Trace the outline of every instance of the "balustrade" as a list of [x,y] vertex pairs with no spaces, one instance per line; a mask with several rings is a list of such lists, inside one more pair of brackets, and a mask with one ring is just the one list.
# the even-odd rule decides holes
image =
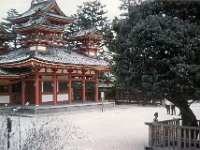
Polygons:
[[[200,148],[200,141],[199,137],[200,129],[199,125],[198,127],[182,126],[182,120],[180,119],[172,119],[174,120],[159,121],[161,122],[146,123],[149,127],[149,148],[150,146],[152,150],[199,150]],[[198,121],[198,125],[200,124],[200,121]]]

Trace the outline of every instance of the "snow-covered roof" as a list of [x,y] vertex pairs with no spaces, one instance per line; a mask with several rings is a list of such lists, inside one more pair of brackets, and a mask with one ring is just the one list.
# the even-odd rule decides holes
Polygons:
[[35,5],[42,2],[49,1],[47,0],[32,0],[31,5]]
[[81,54],[77,52],[68,50],[67,47],[61,46],[48,46],[47,48],[47,52],[31,52],[28,47],[24,48],[20,48],[16,50],[11,51],[8,53],[1,55],[0,56],[0,65],[11,64],[25,61],[31,59],[35,59],[43,62],[59,64],[71,65],[86,66],[93,66],[104,67],[108,67],[109,65],[106,61],[97,59],[96,58],[92,58],[85,55]]
[[32,1],[32,4],[30,8],[25,12],[17,16],[13,16],[8,18],[8,19],[13,20],[27,17],[31,16],[35,14],[39,11],[41,11],[45,10],[51,6],[55,1],[56,0],[41,0],[43,1],[39,0],[36,0]]

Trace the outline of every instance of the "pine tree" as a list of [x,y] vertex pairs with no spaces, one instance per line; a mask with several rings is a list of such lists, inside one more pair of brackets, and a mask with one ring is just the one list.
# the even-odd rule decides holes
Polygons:
[[105,14],[108,12],[104,10],[106,6],[101,4],[102,3],[98,0],[94,0],[96,1],[86,2],[84,2],[82,6],[78,6],[77,13],[75,15],[76,21],[76,25],[81,29],[88,29],[94,27],[94,26],[98,28],[99,30],[103,30],[108,23],[107,17],[105,17]]

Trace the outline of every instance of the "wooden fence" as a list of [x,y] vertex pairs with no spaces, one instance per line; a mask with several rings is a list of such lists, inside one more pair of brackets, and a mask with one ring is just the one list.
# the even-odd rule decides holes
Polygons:
[[[147,149],[145,150],[200,150],[200,141],[199,139],[200,127],[196,127],[182,126],[182,120],[180,119],[172,119],[174,120],[169,120],[156,122],[150,123],[144,123],[147,124],[149,127],[149,146],[145,148]],[[200,123],[200,121],[198,121],[198,126]]]

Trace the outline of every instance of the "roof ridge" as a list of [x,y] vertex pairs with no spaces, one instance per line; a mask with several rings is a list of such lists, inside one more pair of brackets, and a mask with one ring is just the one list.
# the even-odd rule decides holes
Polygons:
[[35,5],[38,5],[45,2],[45,3],[49,1],[50,4],[52,1],[56,1],[54,0],[32,0],[31,5],[31,7]]

